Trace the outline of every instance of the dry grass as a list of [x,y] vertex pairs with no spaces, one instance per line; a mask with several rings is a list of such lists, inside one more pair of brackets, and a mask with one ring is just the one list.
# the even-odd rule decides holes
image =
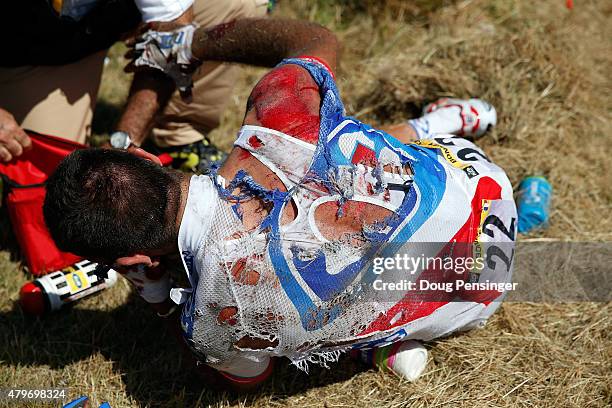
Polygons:
[[[485,97],[497,107],[501,121],[492,134],[480,143],[498,164],[505,168],[514,184],[527,174],[544,173],[555,187],[554,204],[550,228],[527,237],[580,241],[612,241],[610,157],[611,111],[609,68],[612,62],[610,17],[612,6],[609,1],[577,2],[572,13],[565,9],[561,0],[535,3],[515,0],[431,1],[374,1],[338,0],[333,2],[297,0],[283,3],[282,14],[314,19],[336,30],[345,43],[343,68],[339,82],[349,113],[376,124],[397,121],[413,116],[425,102],[443,95]],[[0,388],[8,385],[31,386],[63,385],[73,387],[73,394],[89,394],[97,402],[108,399],[114,407],[157,406],[161,407],[230,406],[497,407],[604,407],[612,405],[611,303],[505,303],[485,329],[428,344],[431,357],[427,373],[415,383],[404,383],[387,374],[364,370],[345,358],[330,370],[314,369],[309,377],[289,366],[282,366],[262,392],[248,397],[223,394],[203,388],[192,371],[180,366],[178,350],[160,322],[132,295],[124,282],[104,295],[83,302],[71,311],[40,321],[28,320],[13,304],[25,278],[5,251],[0,254]],[[211,137],[228,147],[239,124],[247,93],[262,71],[246,69],[221,126]],[[119,75],[115,49],[100,95],[108,114],[95,130],[103,134],[125,92],[126,78]]]

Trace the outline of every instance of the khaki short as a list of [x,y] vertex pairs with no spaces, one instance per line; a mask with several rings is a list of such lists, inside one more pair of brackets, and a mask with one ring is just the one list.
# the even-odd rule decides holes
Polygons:
[[[9,111],[24,128],[47,134],[55,135],[82,143],[86,142],[91,133],[91,124],[103,67],[106,50],[92,55],[72,64],[60,66],[28,66],[13,68],[0,68],[0,108]],[[206,133],[218,125],[220,116],[227,103],[239,69],[236,65],[215,62],[204,64],[194,76],[193,102],[189,104],[183,103],[176,91],[158,119],[152,133],[155,142],[161,147],[183,145],[201,140]],[[210,27],[239,18],[265,16],[268,0],[194,0],[195,21],[202,27]]]

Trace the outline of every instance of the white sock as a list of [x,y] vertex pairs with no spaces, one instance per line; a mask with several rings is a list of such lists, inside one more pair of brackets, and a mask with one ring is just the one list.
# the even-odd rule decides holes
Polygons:
[[427,365],[428,354],[427,349],[418,342],[413,340],[409,340],[403,342],[399,349],[397,350],[393,360],[393,364],[389,367],[399,376],[409,381],[415,381],[424,371]]
[[419,342],[414,340],[409,340],[405,341],[401,341],[385,346],[377,348],[365,350],[359,350],[359,355],[363,362],[375,365],[384,370],[390,370],[399,376],[409,381],[415,381],[424,371],[427,365],[428,355],[427,349]]
[[413,127],[419,139],[431,138],[438,134],[454,134],[458,132],[462,129],[461,108],[457,106],[449,106],[445,107],[442,107],[417,119],[412,119],[407,122]]

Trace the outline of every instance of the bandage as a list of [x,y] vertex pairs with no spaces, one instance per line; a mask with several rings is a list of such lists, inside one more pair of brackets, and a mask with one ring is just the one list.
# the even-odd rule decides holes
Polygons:
[[173,79],[182,96],[189,95],[193,85],[192,74],[196,65],[191,49],[194,33],[197,27],[195,24],[190,24],[168,32],[148,31],[134,47],[136,52],[140,54],[134,61],[135,66],[140,67],[144,66],[158,69],[165,73]]
[[133,284],[142,298],[149,303],[160,303],[166,300],[169,296],[171,285],[171,281],[167,273],[162,276],[158,279],[150,279],[146,274],[144,265],[139,265],[135,268],[122,275]]

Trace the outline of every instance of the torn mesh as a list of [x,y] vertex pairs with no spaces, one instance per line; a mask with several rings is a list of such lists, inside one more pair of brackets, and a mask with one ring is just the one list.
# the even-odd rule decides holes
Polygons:
[[[307,369],[308,363],[326,364],[337,359],[340,352],[359,342],[379,346],[404,337],[428,340],[447,334],[491,313],[496,307],[462,301],[430,309],[423,309],[422,300],[407,302],[399,307],[371,286],[372,260],[378,256],[394,256],[396,252],[416,257],[422,254],[418,242],[434,242],[446,245],[471,216],[471,205],[478,179],[466,179],[462,170],[445,163],[432,148],[407,146],[392,137],[350,118],[341,117],[342,106],[330,75],[305,65],[322,90],[321,135],[315,151],[304,148],[275,131],[252,127],[243,128],[236,144],[250,152],[279,177],[289,192],[270,191],[255,183],[248,174],[239,172],[231,183],[243,183],[242,187],[268,208],[268,215],[256,231],[245,231],[240,218],[240,206],[221,188],[210,233],[198,252],[197,264],[200,277],[195,296],[193,340],[195,347],[211,366],[222,369],[238,358],[257,360],[263,355],[287,356],[301,369]],[[376,225],[364,225],[360,236],[328,241],[316,233],[316,225],[308,221],[316,210],[315,202],[327,199],[341,204],[348,199],[358,200],[359,196],[394,213]],[[479,175],[488,175],[501,183],[504,199],[512,200],[511,187],[504,173],[494,169],[486,162],[473,164]],[[293,199],[298,209],[297,219],[281,226],[282,208]],[[414,282],[420,275],[398,272],[398,276],[388,276],[389,281],[408,280]],[[398,241],[386,246],[396,233],[402,235]],[[334,278],[344,273],[350,277],[343,281]],[[407,170],[414,168],[414,180]]]

